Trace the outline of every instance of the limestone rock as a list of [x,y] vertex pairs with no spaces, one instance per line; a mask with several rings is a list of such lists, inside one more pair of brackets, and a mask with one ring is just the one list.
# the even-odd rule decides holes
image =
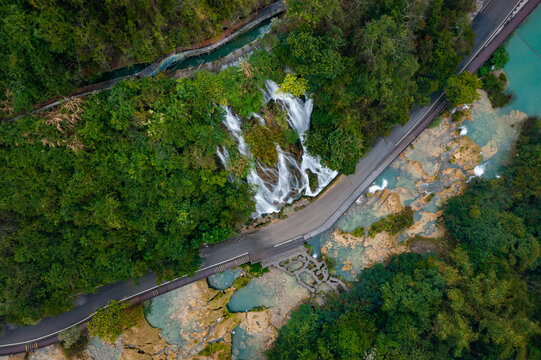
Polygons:
[[480,147],[476,144],[467,136],[463,136],[460,140],[460,146],[457,150],[451,157],[450,163],[451,162],[455,163],[461,167],[466,170],[472,170],[475,166],[480,164],[482,159]]
[[166,356],[163,352],[162,355],[153,355],[164,350],[168,345],[164,339],[159,336],[160,330],[151,326],[142,315],[138,323],[134,326],[124,331],[122,336],[123,350],[121,356],[121,360],[143,360],[166,359]]
[[[357,246],[362,244],[363,239],[342,231],[338,229],[335,229],[333,233],[333,238],[336,243],[343,247],[352,247]],[[325,251],[328,252],[328,249]]]
[[389,194],[384,203],[387,209],[390,213],[399,213],[403,208],[400,196],[400,194],[395,192],[393,192]]
[[365,248],[363,254],[362,268],[370,267],[376,263],[384,261],[387,257],[401,253],[408,249],[404,246],[399,246],[397,243],[397,235],[391,235],[384,231],[377,234],[373,237],[367,237],[365,241]]

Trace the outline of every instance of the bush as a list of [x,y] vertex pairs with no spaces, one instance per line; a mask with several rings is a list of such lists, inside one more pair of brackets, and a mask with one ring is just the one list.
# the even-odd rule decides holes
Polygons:
[[283,132],[283,133],[285,141],[288,145],[293,145],[297,144],[299,140],[299,136],[298,132],[294,129],[288,129]]
[[251,263],[247,263],[242,265],[243,268],[248,271],[249,274],[254,277],[258,277],[268,272],[269,272],[269,268],[263,268],[261,262],[258,262],[253,264]]
[[451,104],[455,106],[461,104],[468,104],[479,98],[479,95],[477,93],[477,89],[481,87],[481,85],[476,75],[470,73],[466,71],[460,74],[452,76],[447,80],[447,88],[445,89],[445,93],[447,97]]
[[250,282],[250,278],[248,277],[242,276],[236,279],[235,280],[232,286],[238,290],[242,289],[244,287]]
[[110,300],[106,307],[99,309],[93,317],[88,326],[89,336],[96,336],[105,341],[113,342],[122,334],[123,330],[136,324],[138,319],[134,316],[134,312],[128,312],[129,304],[124,302],[122,303],[114,300]]
[[217,353],[219,353],[217,359],[220,360],[227,360],[231,359],[231,346],[221,341],[220,342],[216,342],[207,345],[204,349],[200,351],[198,355],[207,357],[211,357],[216,360],[216,356],[213,356]]
[[504,46],[500,46],[488,61],[488,62],[491,67],[494,66],[494,70],[498,70],[503,68],[508,61],[509,59],[509,54],[505,47]]
[[297,97],[304,95],[308,88],[308,82],[304,78],[294,75],[286,74],[284,81],[279,85],[279,93],[287,94],[291,94]]
[[353,230],[350,234],[357,237],[362,238],[364,237],[365,229],[364,227],[357,227],[357,228]]
[[70,328],[65,330],[58,334],[58,339],[61,341],[64,348],[69,349],[80,339],[81,335],[80,331],[77,326],[74,326]]
[[413,215],[413,209],[409,206],[405,206],[401,212],[396,214],[392,214],[372,224],[370,228],[369,235],[371,237],[383,231],[387,231],[389,234],[393,235],[411,226],[414,222]]
[[512,99],[512,95],[504,93],[507,82],[507,78],[504,73],[501,73],[498,78],[491,73],[484,78],[482,82],[483,86],[483,90],[485,90],[491,102],[493,107],[502,107],[509,103]]

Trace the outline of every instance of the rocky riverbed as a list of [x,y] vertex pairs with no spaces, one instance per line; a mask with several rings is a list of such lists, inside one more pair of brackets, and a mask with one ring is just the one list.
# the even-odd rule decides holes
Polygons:
[[[411,146],[399,156],[374,184],[338,222],[334,231],[327,232],[310,241],[316,254],[320,253],[335,260],[338,264],[335,271],[347,280],[354,280],[360,271],[395,254],[407,251],[428,251],[437,249],[437,239],[445,235],[439,224],[442,212],[438,209],[448,198],[460,193],[472,177],[479,176],[490,178],[497,177],[505,162],[505,158],[518,134],[521,122],[526,118],[526,114],[515,110],[506,113],[493,109],[484,91],[479,90],[480,98],[471,106],[463,106],[450,113],[445,114],[415,140]],[[350,233],[358,227],[369,228],[374,222],[391,214],[399,213],[404,206],[411,206],[414,212],[414,223],[400,233],[392,235],[384,231],[370,237],[360,232]]]

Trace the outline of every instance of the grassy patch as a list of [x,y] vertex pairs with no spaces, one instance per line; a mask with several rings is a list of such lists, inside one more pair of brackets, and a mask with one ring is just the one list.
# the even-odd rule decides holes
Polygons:
[[401,212],[396,214],[392,214],[374,223],[370,228],[369,232],[369,236],[372,237],[381,232],[385,231],[392,235],[396,234],[405,229],[411,226],[414,222],[413,215],[413,209],[409,206],[405,206]]
[[232,286],[239,290],[246,286],[250,281],[250,279],[251,278],[242,276],[243,277],[236,278]]
[[245,269],[252,277],[259,277],[264,274],[270,271],[269,270],[268,268],[263,268],[260,262],[252,264],[253,263],[247,263],[240,266]]
[[217,353],[219,353],[217,359],[222,360],[227,360],[231,359],[231,345],[226,344],[223,342],[215,342],[213,343],[208,345],[197,355],[209,357]]
[[359,227],[350,232],[350,234],[356,237],[362,238],[363,236],[364,238],[365,228],[363,227]]
[[428,128],[434,128],[438,127],[441,123],[442,119],[442,115],[439,115],[438,117],[431,122],[428,126]]

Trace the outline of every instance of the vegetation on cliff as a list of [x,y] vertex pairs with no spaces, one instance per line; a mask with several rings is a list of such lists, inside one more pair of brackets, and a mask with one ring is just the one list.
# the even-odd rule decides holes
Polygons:
[[252,14],[257,9],[268,4],[272,0],[236,0],[232,1],[196,0],[181,1],[161,0],[153,2],[128,0],[114,1],[54,1],[42,0],[28,1],[8,0],[1,2],[0,9],[0,100],[0,118],[7,117],[22,110],[26,110],[33,104],[58,95],[62,96],[82,85],[97,78],[102,73],[119,67],[140,63],[150,63],[177,48],[186,47],[219,35],[225,27]]
[[454,248],[437,256],[431,255],[404,254],[391,258],[386,265],[378,264],[362,273],[350,291],[334,295],[325,305],[305,304],[292,314],[291,319],[280,331],[275,346],[267,355],[269,359],[359,359],[368,356],[381,359],[468,359],[477,358],[528,359],[539,358],[541,354],[541,309],[539,304],[541,212],[541,120],[529,117],[525,122],[512,156],[513,162],[502,178],[488,181],[477,178],[470,183],[465,193],[450,199],[444,206],[444,222],[448,232],[447,242]]

